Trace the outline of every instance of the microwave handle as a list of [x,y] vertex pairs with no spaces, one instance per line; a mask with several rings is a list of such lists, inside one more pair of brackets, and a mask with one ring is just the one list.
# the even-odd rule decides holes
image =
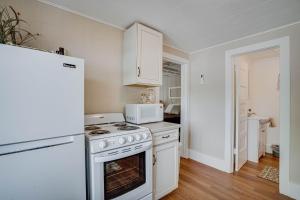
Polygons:
[[[112,155],[106,156],[95,156],[94,158],[94,162],[96,163],[100,163],[107,162],[123,158],[137,154],[138,154],[145,151],[152,149],[152,141],[146,143],[145,142],[143,146],[139,148],[135,148],[135,150],[123,153],[118,152],[117,150],[113,151],[111,151]],[[138,147],[139,147],[139,145],[135,146]],[[113,153],[116,152],[115,154]]]

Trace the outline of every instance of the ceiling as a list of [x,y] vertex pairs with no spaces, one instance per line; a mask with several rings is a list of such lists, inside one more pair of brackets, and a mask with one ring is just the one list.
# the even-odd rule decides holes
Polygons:
[[191,52],[239,38],[295,22],[300,21],[300,0],[83,0],[40,0],[46,2],[48,2],[81,14],[123,29],[128,27],[134,22],[141,22],[158,30],[164,33],[164,43],[181,49],[187,52]]

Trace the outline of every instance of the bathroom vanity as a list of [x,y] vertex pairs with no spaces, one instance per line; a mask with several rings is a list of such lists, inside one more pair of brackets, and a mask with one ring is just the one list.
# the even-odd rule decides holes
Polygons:
[[267,132],[269,124],[269,118],[262,117],[256,116],[250,116],[252,117],[248,117],[248,160],[254,162],[258,163],[260,157],[265,155],[266,149],[266,144]]

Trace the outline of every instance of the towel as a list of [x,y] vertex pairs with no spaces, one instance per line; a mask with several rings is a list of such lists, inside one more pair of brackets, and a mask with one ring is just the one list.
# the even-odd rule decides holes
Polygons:
[[269,121],[270,125],[269,126],[273,128],[276,127],[277,127],[276,124],[275,120],[273,119],[275,118],[269,118]]

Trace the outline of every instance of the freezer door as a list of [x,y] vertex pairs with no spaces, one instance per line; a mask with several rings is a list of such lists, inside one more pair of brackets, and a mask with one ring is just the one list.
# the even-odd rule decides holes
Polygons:
[[43,141],[30,143],[19,147],[14,145],[12,148],[0,146],[0,199],[15,200],[23,200],[27,199],[34,200],[82,200],[86,199],[85,171],[84,138],[83,134],[76,136],[70,136]]
[[0,103],[0,145],[48,138],[64,136],[72,134],[83,133],[84,113],[83,103],[84,71],[84,61],[80,59],[29,49],[5,45],[0,45],[1,64],[0,67],[0,90],[1,98]]

